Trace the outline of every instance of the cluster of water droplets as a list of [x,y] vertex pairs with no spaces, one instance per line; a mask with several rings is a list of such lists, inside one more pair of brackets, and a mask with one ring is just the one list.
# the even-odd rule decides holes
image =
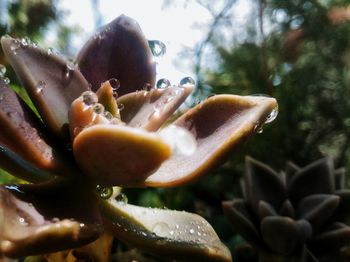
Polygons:
[[[155,222],[151,229],[155,235],[155,236],[163,238],[158,241],[183,241],[195,243],[199,244],[200,243],[210,243],[216,241],[216,240],[208,230],[208,223],[204,220],[193,220],[188,223],[183,223],[179,224],[162,221]],[[154,211],[157,212],[157,210]]]
[[6,67],[4,65],[0,64],[0,78],[5,84],[9,84],[10,82],[9,78],[7,77],[6,76]]

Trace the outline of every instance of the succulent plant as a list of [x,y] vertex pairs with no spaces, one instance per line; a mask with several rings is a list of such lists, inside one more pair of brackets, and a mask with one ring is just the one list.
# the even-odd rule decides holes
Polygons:
[[285,172],[278,173],[270,167],[247,156],[245,163],[244,186],[244,198],[223,202],[224,213],[233,226],[235,232],[239,234],[250,244],[258,250],[264,261],[348,261],[349,257],[344,260],[340,260],[350,242],[349,212],[350,190],[345,189],[345,174],[344,169],[335,169],[332,158],[324,158],[314,162],[302,168],[291,162],[287,163]]
[[218,95],[209,98],[188,111],[172,123],[164,124],[191,92],[193,85],[184,79],[179,86],[171,86],[161,89],[155,89],[155,68],[147,41],[137,23],[127,16],[121,16],[104,27],[87,42],[78,55],[77,65],[60,57],[51,50],[42,49],[24,39],[14,39],[9,36],[2,36],[1,41],[3,51],[27,92],[37,111],[32,111],[11,88],[4,79],[0,79],[0,167],[12,174],[31,183],[16,185],[3,185],[0,189],[0,254],[11,257],[16,257],[47,253],[79,247],[92,242],[104,233],[111,233],[120,240],[151,253],[169,258],[182,259],[189,258],[210,261],[231,261],[231,255],[207,221],[195,214],[179,211],[141,207],[125,203],[112,187],[168,187],[181,185],[191,181],[216,166],[225,155],[240,144],[255,131],[257,127],[270,120],[276,105],[275,99],[257,96]]

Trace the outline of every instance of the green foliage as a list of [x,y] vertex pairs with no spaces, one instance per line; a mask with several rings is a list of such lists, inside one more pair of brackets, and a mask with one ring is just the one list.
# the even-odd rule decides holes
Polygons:
[[[269,20],[271,31],[265,35],[263,42],[248,40],[229,49],[218,46],[217,49],[221,59],[219,70],[208,74],[207,81],[212,87],[212,93],[230,93],[247,94],[266,93],[277,98],[279,105],[279,115],[276,121],[264,130],[264,134],[250,143],[248,151],[253,155],[267,162],[281,167],[286,160],[291,159],[298,163],[303,164],[325,155],[333,156],[336,160],[338,165],[346,165],[350,168],[350,137],[349,115],[350,109],[350,79],[348,58],[350,50],[350,22],[336,23],[328,17],[335,2],[329,1],[313,1],[268,1],[264,10],[264,20]],[[345,5],[346,1],[337,1],[336,5]]]

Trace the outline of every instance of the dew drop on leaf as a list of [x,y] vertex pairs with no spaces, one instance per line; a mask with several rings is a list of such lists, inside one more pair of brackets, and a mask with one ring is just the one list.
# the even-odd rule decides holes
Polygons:
[[103,114],[104,112],[104,106],[102,104],[98,103],[97,103],[93,105],[93,109],[94,113],[99,114]]
[[109,199],[112,196],[113,192],[113,188],[111,187],[105,187],[98,185],[97,184],[96,188],[101,198],[105,199]]
[[160,79],[157,81],[156,87],[160,89],[163,89],[169,87],[171,84],[169,80],[164,78]]
[[6,77],[4,78],[3,79],[4,83],[6,84],[10,84],[10,79]]
[[162,42],[158,40],[149,40],[148,43],[149,46],[153,55],[153,56],[158,57],[163,56],[166,52],[166,45]]
[[46,87],[46,83],[43,81],[39,81],[36,87],[36,93],[42,93],[45,87]]
[[265,121],[265,124],[269,123],[275,120],[278,114],[278,107],[277,105],[267,117]]
[[164,222],[158,222],[153,225],[152,230],[157,236],[166,237],[170,233],[170,229],[168,224]]
[[128,199],[126,195],[123,193],[121,193],[117,195],[115,199],[118,203],[125,204],[129,203],[128,202]]
[[83,102],[87,105],[92,105],[97,103],[98,102],[98,98],[96,94],[94,92],[88,91],[86,91],[82,93]]
[[184,77],[186,78],[181,79],[179,83],[181,87],[192,86],[196,85],[195,84],[195,80],[193,78],[189,77]]
[[0,79],[2,76],[3,78],[6,72],[6,67],[4,65],[0,64]]

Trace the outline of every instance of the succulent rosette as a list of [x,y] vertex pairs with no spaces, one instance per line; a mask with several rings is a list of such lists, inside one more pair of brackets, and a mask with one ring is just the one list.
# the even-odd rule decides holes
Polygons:
[[47,253],[83,246],[95,240],[107,231],[120,240],[151,253],[169,258],[182,259],[188,258],[218,261],[231,261],[231,255],[207,221],[197,215],[185,212],[139,207],[116,200],[112,187],[168,187],[181,185],[191,181],[215,167],[225,155],[240,144],[267,120],[276,107],[276,102],[273,98],[249,96],[219,95],[209,98],[188,111],[170,124],[168,120],[191,92],[194,87],[192,82],[183,80],[180,85],[159,89],[155,88],[155,66],[148,43],[139,26],[135,21],[125,16],[120,16],[91,37],[78,54],[77,65],[73,64],[49,50],[45,50],[27,42],[7,36],[1,38],[2,49],[35,106],[35,112],[13,91],[6,81],[0,79],[0,166],[10,173],[31,183],[18,185],[5,185],[0,188],[0,253],[6,256],[15,257]]
[[244,179],[244,198],[223,202],[224,212],[236,232],[242,236],[246,241],[259,251],[263,261],[348,261],[349,256],[345,251],[350,242],[349,212],[350,190],[345,189],[345,173],[343,168],[335,170],[332,158],[321,159],[302,168],[289,161],[284,172],[278,173],[270,167],[254,159],[247,157]]

